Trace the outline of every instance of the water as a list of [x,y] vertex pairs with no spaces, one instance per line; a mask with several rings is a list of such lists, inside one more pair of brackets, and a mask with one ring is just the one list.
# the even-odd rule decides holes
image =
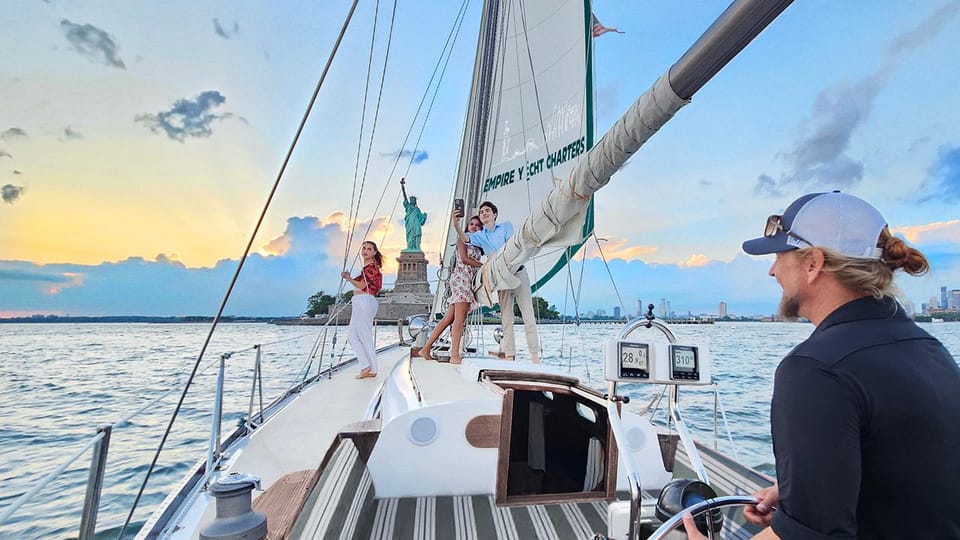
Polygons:
[[[132,416],[131,421],[114,427],[98,524],[99,538],[115,538],[131,506],[208,331],[206,324],[0,324],[0,479],[4,488],[0,500],[0,514],[41,478],[78,452],[95,433],[98,425],[116,423]],[[217,361],[222,353],[233,352],[228,360],[223,431],[228,434],[246,414],[255,352],[250,346],[263,343],[264,400],[266,404],[303,376],[318,327],[230,324],[220,326],[208,349],[126,536],[131,537],[191,466],[206,456]],[[715,357],[714,372],[735,445],[732,449],[721,426],[719,449],[764,472],[773,473],[768,417],[774,370],[781,357],[811,332],[811,325],[798,323],[720,323],[713,325],[674,325],[678,340],[706,344]],[[91,452],[87,452],[0,529],[0,538],[76,538]],[[617,324],[540,327],[545,362],[563,367],[595,388],[604,389],[602,351],[604,341],[621,329]],[[713,441],[713,392],[692,388],[681,391],[680,403],[697,438]],[[956,357],[960,357],[960,323],[924,324]],[[332,347],[333,331],[328,336],[323,364],[352,356],[342,327]],[[620,390],[633,398],[628,407],[638,411],[652,400],[654,389],[643,385],[622,385]],[[378,346],[396,341],[396,327],[378,327]],[[481,350],[493,348],[492,328],[487,326],[476,341]],[[316,373],[316,361],[308,369]],[[518,340],[523,355],[523,337]]]

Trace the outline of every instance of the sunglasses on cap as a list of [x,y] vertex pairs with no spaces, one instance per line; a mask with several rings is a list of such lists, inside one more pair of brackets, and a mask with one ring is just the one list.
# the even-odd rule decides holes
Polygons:
[[799,235],[783,227],[782,220],[782,215],[770,215],[767,219],[765,226],[764,233],[764,237],[772,237],[781,232],[802,242],[813,248],[813,244]]

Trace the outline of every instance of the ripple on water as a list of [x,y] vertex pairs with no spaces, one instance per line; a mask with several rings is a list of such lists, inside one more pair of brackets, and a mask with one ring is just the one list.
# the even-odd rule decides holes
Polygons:
[[[146,407],[131,423],[114,426],[98,527],[98,539],[115,537],[128,512],[209,328],[190,324],[73,325],[35,324],[29,325],[0,325],[0,369],[5,375],[6,388],[0,395],[0,498],[3,507],[91,439],[100,423],[114,423]],[[720,323],[713,325],[685,325],[673,328],[680,340],[707,343],[716,358],[715,371],[726,416],[741,460],[769,475],[774,473],[769,427],[769,406],[774,372],[780,359],[811,332],[811,324]],[[270,402],[306,366],[307,351],[319,333],[311,327],[279,327],[263,324],[223,324],[212,341],[188,395],[127,534],[129,538],[185,474],[205,454],[208,441],[217,356],[221,353],[290,337],[302,338],[264,347],[265,401]],[[0,528],[0,538],[51,538],[76,537],[89,457],[82,456],[67,474]],[[542,326],[543,358],[601,391],[606,391],[602,364],[604,340],[620,330],[620,325]],[[246,413],[254,351],[237,352],[228,363],[223,425],[226,433]],[[681,392],[683,408],[697,438],[713,441],[713,395],[708,389],[686,389]],[[960,323],[924,326],[944,342],[955,357],[960,355]],[[638,383],[619,387],[634,400],[626,407],[637,412],[652,401],[659,389]],[[324,361],[352,354],[341,337],[335,349],[328,344]],[[484,349],[493,346],[492,327],[485,327],[476,342]],[[391,343],[396,332],[378,332],[379,345]],[[722,423],[719,449],[731,451]],[[154,405],[145,407],[170,390],[176,389]]]

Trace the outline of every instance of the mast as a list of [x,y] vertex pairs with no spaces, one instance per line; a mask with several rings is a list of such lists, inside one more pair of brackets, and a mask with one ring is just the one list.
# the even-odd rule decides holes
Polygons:
[[[478,206],[483,172],[482,167],[486,140],[490,119],[490,97],[487,91],[494,76],[496,39],[498,34],[498,24],[500,5],[500,0],[485,0],[483,5],[474,66],[474,71],[462,137],[460,160],[456,179],[452,192],[453,198],[465,198],[465,213],[470,216],[470,211]],[[454,263],[456,234],[448,227],[441,250],[439,265],[443,268],[448,267],[452,269]],[[445,295],[446,281],[442,278],[438,280],[432,311],[436,313],[442,313],[442,301]],[[444,215],[449,215],[453,204]]]
[[476,277],[477,300],[487,306],[496,302],[496,291],[514,288],[520,284],[515,271],[539,252],[542,246],[558,235],[569,234],[569,227],[580,223],[593,194],[606,185],[627,160],[682,107],[688,103],[693,95],[791,4],[793,0],[737,0],[719,17],[684,55],[641,96],[577,165],[570,177],[560,182],[534,210],[503,248],[486,262]]

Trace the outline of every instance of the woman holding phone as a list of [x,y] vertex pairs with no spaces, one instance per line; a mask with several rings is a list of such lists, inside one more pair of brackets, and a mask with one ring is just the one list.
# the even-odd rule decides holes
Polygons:
[[361,246],[360,254],[364,265],[360,274],[352,278],[349,272],[342,272],[342,278],[352,284],[356,289],[351,299],[352,307],[348,336],[348,340],[356,355],[362,369],[356,377],[358,379],[377,377],[376,353],[373,337],[373,326],[378,307],[378,303],[375,298],[382,286],[382,277],[381,268],[384,258],[373,241],[364,241]]
[[[420,356],[428,360],[433,360],[430,351],[431,347],[446,328],[452,324],[451,335],[450,363],[459,365],[462,361],[461,350],[461,341],[466,318],[475,300],[472,290],[472,285],[477,268],[481,266],[480,259],[483,251],[478,247],[466,244],[458,239],[456,244],[457,254],[454,266],[448,281],[448,285],[450,293],[449,308],[420,351]],[[473,232],[480,230],[483,226],[478,216],[472,216],[468,223],[467,230]],[[457,221],[457,212],[454,212],[452,219]]]

